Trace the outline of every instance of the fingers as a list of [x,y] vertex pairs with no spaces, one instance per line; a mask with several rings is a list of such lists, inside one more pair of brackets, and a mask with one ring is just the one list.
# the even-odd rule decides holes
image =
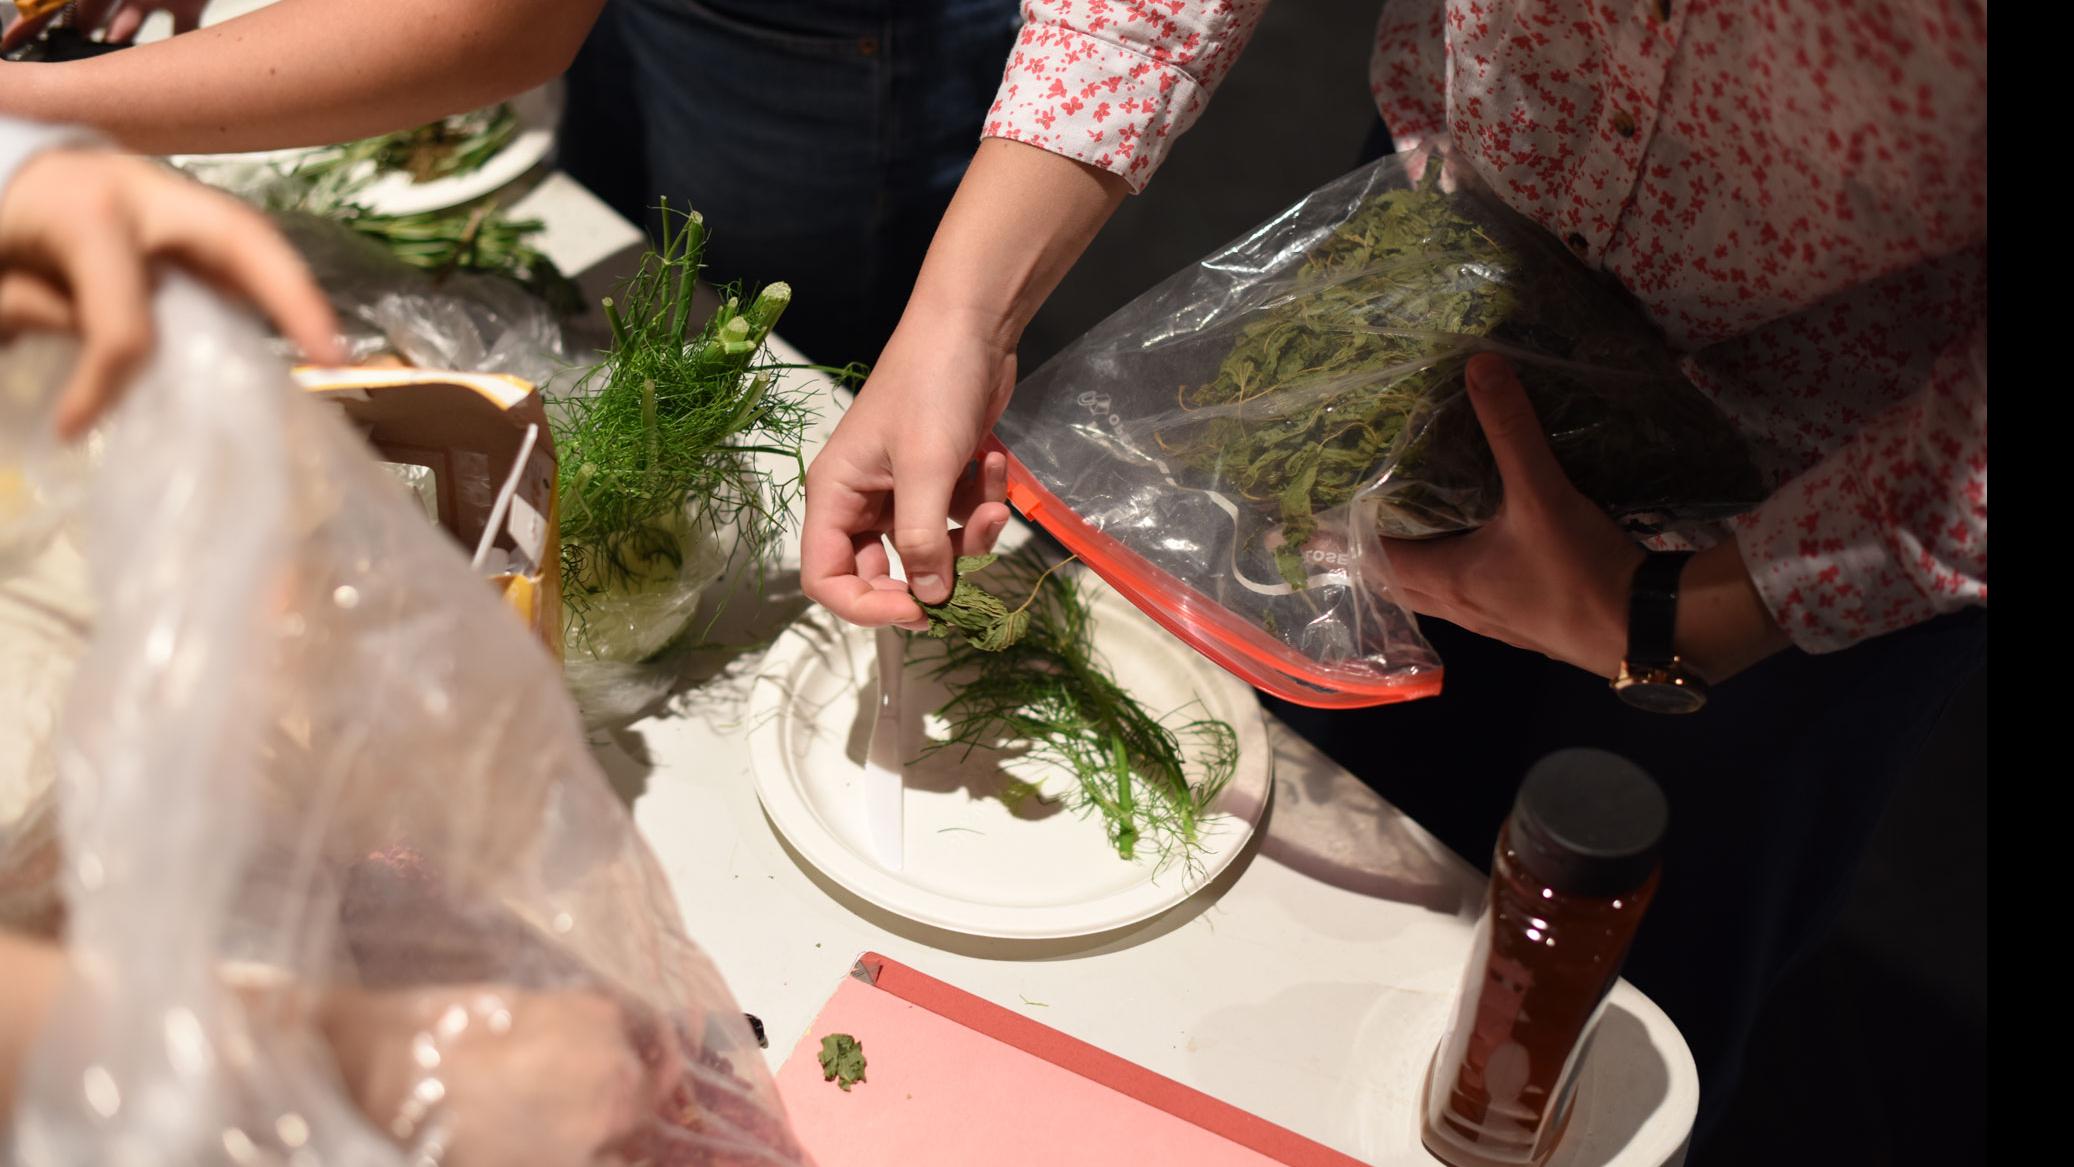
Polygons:
[[853,539],[858,567],[857,573],[872,589],[908,600],[911,610],[902,617],[890,621],[893,625],[909,631],[926,631],[928,622],[918,605],[914,605],[905,580],[892,576],[890,556],[883,537],[875,531],[857,536]]
[[23,332],[71,332],[75,326],[71,303],[64,293],[40,276],[23,269],[0,270],[0,338]]
[[91,305],[93,310],[76,312],[83,347],[71,379],[59,398],[55,421],[60,437],[70,440],[84,432],[125,386],[130,375],[149,352],[152,341],[149,282],[144,255],[126,219],[110,215],[104,228],[75,233],[66,240],[57,260],[74,305]]
[[988,502],[1004,502],[1006,495],[1006,456],[997,450],[989,452],[976,462],[968,464],[965,473],[961,475],[953,492],[949,512],[950,519],[961,524],[969,523],[974,509]]
[[989,502],[982,504],[971,512],[969,519],[955,534],[956,553],[959,557],[983,555],[990,552],[1009,520],[1010,512],[1005,503]]
[[175,259],[230,294],[253,302],[314,364],[337,363],[344,361],[335,314],[301,258],[262,214],[183,178],[164,176],[166,192],[147,205],[146,248]]
[[102,28],[121,0],[77,0],[74,10],[73,21],[75,27],[88,32]]
[[905,590],[905,582],[892,579],[890,558],[881,536],[876,532],[854,536],[856,574],[877,586],[883,581],[886,586]]
[[17,19],[0,34],[0,53],[9,52],[34,39],[55,19],[56,13],[33,19]]
[[1494,456],[1508,499],[1519,497],[1544,497],[1552,492],[1569,490],[1568,480],[1558,464],[1525,390],[1508,361],[1494,354],[1485,353],[1472,357],[1467,366],[1468,396]]
[[140,4],[132,0],[118,10],[108,24],[105,38],[108,43],[116,44],[127,43],[133,40],[150,13]]
[[857,477],[836,451],[824,450],[810,467],[807,476],[806,508],[801,537],[801,587],[806,596],[850,623],[873,627],[920,621],[923,615],[898,581],[889,581],[886,552],[878,544],[882,509],[873,492],[859,488],[846,479]]
[[959,468],[957,464],[917,455],[894,467],[894,505],[893,543],[902,560],[909,587],[916,600],[932,604],[945,602],[950,592],[953,579],[952,544],[948,528],[951,500]]
[[1485,554],[1488,541],[1494,537],[1494,527],[1488,527],[1442,538],[1416,540],[1380,539],[1381,561],[1364,569],[1370,579],[1385,586],[1396,600],[1418,613],[1454,620],[1459,607],[1456,601],[1463,594],[1462,581],[1476,574],[1479,557]]

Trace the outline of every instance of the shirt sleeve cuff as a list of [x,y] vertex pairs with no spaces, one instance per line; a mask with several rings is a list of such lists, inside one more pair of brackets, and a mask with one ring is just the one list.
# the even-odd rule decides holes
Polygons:
[[1735,524],[1735,534],[1751,579],[1772,614],[1798,647],[1813,653],[1835,651],[1950,611],[1987,603],[1986,561],[1987,529],[1984,431],[1978,456],[1956,459],[1935,484],[1907,478],[1909,438],[1951,441],[1951,426],[1933,431],[1931,423],[1946,420],[1919,415],[1877,447],[1866,434],[1789,483]]
[[1174,140],[1193,124],[1207,103],[1209,90],[1186,70],[1125,45],[1054,25],[1029,25],[1022,28],[985,124],[984,136],[1020,141],[1121,176],[1134,194],[1142,190],[1164,159]]

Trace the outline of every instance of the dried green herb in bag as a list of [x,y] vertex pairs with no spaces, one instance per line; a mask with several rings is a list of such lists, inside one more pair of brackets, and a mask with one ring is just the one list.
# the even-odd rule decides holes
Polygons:
[[1153,428],[1152,437],[1165,458],[1202,473],[1282,521],[1276,564],[1291,586],[1304,587],[1303,545],[1318,529],[1319,516],[1367,494],[1365,519],[1383,536],[1415,538],[1472,528],[1492,517],[1501,489],[1487,445],[1462,392],[1468,357],[1487,348],[1510,354],[1566,472],[1582,492],[1617,514],[1680,508],[1726,513],[1755,503],[1762,491],[1746,448],[1723,416],[1679,375],[1668,349],[1634,307],[1514,215],[1437,188],[1442,167],[1435,162],[1420,187],[1388,190],[1361,205],[1308,254],[1284,292],[1245,324],[1212,379],[1179,392],[1178,411]]

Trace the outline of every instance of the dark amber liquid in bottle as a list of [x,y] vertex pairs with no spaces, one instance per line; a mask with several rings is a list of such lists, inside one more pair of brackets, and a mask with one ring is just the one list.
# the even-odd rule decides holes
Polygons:
[[1578,1068],[1603,1001],[1613,985],[1658,880],[1653,872],[1630,892],[1603,898],[1565,894],[1534,873],[1512,845],[1513,824],[1508,824],[1499,839],[1486,909],[1478,927],[1453,1021],[1437,1053],[1422,1102],[1422,1138],[1428,1150],[1455,1167],[1540,1166],[1553,1153],[1567,1123]]

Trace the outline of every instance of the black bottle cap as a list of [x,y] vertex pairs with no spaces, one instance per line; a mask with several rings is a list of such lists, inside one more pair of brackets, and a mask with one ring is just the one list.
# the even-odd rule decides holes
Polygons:
[[1568,749],[1546,756],[1531,769],[1521,785],[1510,820],[1509,844],[1528,873],[1560,893],[1598,898],[1616,897],[1640,887],[1655,869],[1668,821],[1668,803],[1661,789],[1640,767],[1616,755],[1595,749]]

